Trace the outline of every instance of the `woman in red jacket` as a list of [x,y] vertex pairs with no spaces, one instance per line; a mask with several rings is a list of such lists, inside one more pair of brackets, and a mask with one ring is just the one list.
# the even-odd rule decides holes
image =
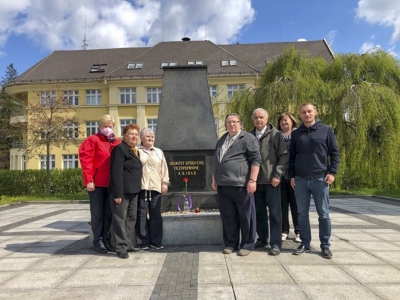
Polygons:
[[79,156],[82,169],[84,185],[89,195],[91,219],[91,224],[93,235],[93,242],[96,252],[101,253],[114,252],[115,250],[110,241],[110,228],[112,219],[108,189],[110,174],[110,154],[113,148],[121,142],[113,135],[113,130],[115,122],[113,117],[109,115],[103,115],[99,121],[99,132],[86,138],[79,147]]

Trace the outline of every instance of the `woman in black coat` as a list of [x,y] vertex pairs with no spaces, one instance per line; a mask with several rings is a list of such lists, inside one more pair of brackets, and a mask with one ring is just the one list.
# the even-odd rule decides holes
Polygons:
[[139,138],[139,127],[135,124],[129,124],[123,130],[123,139],[122,143],[115,147],[111,154],[110,169],[110,199],[113,216],[113,233],[116,253],[119,258],[125,259],[129,257],[128,252],[134,248],[132,244],[137,215],[138,195],[141,189],[142,165],[139,158],[136,145]]

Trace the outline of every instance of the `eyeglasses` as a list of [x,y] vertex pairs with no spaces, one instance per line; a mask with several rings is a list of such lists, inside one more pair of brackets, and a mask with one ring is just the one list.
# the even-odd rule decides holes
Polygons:
[[228,121],[230,122],[226,122],[226,124],[230,125],[234,125],[240,122],[241,121]]

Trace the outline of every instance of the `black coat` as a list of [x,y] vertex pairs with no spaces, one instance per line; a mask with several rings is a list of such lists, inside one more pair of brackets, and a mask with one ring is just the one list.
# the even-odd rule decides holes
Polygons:
[[138,193],[141,189],[142,165],[139,158],[137,157],[131,149],[130,146],[123,141],[123,142],[114,148],[111,154],[110,163],[110,182],[109,187],[110,193],[112,193],[114,198],[123,198],[123,194],[134,193]]

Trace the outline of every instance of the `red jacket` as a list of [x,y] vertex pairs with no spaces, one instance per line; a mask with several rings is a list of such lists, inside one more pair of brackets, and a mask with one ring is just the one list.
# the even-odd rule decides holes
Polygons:
[[110,173],[110,154],[113,148],[122,142],[119,139],[115,138],[114,142],[109,142],[107,138],[97,133],[86,138],[82,143],[79,148],[79,157],[82,169],[84,186],[91,182],[94,182],[95,186],[104,187],[108,187],[109,183]]

